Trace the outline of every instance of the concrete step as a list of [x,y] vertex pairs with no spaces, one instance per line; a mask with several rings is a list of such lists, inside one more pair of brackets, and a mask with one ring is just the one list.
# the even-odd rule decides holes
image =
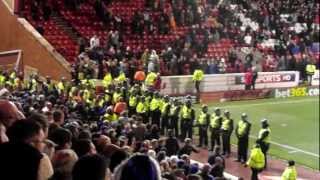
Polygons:
[[55,21],[55,22],[59,28],[63,29],[69,36],[73,41],[77,43],[78,39],[80,36],[74,28],[73,30],[73,27],[60,15],[56,12],[55,11],[52,15],[52,20]]

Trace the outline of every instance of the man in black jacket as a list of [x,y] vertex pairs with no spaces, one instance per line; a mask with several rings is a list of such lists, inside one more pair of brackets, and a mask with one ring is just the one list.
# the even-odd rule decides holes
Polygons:
[[168,131],[168,136],[170,136],[166,139],[165,146],[167,150],[166,153],[168,156],[177,155],[179,151],[180,148],[179,145],[177,138],[174,135],[173,137],[173,132],[170,128]]

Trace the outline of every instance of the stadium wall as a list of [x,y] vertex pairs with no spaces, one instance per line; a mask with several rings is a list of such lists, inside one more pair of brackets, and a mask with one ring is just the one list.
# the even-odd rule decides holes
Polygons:
[[52,46],[38,33],[35,30],[24,18],[18,18],[10,12],[4,3],[4,1],[0,1],[0,18],[1,22],[0,35],[0,51],[8,51],[18,49],[22,49],[22,58],[25,66],[34,68],[42,76],[50,75],[49,76],[56,80],[60,79],[62,75],[68,79],[71,79],[70,72],[70,66],[60,54],[56,52]]

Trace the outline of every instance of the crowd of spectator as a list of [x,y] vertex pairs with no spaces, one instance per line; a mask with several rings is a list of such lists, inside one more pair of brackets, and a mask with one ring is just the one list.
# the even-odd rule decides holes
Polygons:
[[[200,152],[193,144],[191,138],[179,139],[179,132],[169,129],[164,131],[156,124],[150,122],[153,121],[147,110],[144,116],[136,110],[131,108],[131,97],[137,95],[136,103],[140,103],[144,97],[147,102],[159,95],[156,91],[144,89],[143,84],[129,85],[126,79],[122,81],[114,80],[102,91],[98,92],[89,82],[73,80],[69,82],[63,77],[59,83],[53,83],[49,77],[44,80],[35,75],[31,77],[29,81],[24,82],[21,75],[13,72],[0,72],[0,167],[2,171],[0,178],[18,179],[22,177],[26,179],[51,180],[95,180],[112,179],[117,180],[128,179],[139,179],[158,180],[162,179],[183,180],[206,179],[210,180],[217,179],[224,179],[223,174],[225,166],[223,157],[218,148],[209,159],[209,164],[201,166],[190,159],[191,152]],[[89,72],[83,71],[84,75]]]
[[[254,65],[258,71],[272,71],[297,70],[301,72],[304,78],[304,70],[307,63],[312,62],[319,66],[319,4],[315,1],[277,1],[273,0],[263,1],[234,1],[230,0],[216,1],[197,1],[193,0],[187,1],[178,0],[168,1],[145,1],[145,8],[141,11],[135,11],[132,19],[128,22],[115,14],[108,8],[111,1],[95,0],[94,5],[97,16],[104,22],[108,32],[108,37],[94,36],[89,40],[81,39],[79,55],[85,51],[90,54],[95,54],[89,57],[99,64],[115,60],[118,66],[122,63],[137,70],[147,70],[152,67],[163,75],[184,75],[193,73],[195,65],[200,65],[206,74],[211,74],[237,72],[245,72]],[[153,44],[147,49],[126,46],[126,40],[133,38],[142,38],[149,35],[160,35],[172,34],[176,36],[174,41],[160,44],[162,48],[153,50]],[[224,42],[220,40],[226,40],[233,43],[233,47],[229,49],[228,55],[224,56],[217,54],[213,56],[208,52],[208,45]],[[176,33],[178,27],[188,27],[187,31],[181,35]],[[130,35],[126,34],[124,26],[130,26]],[[78,7],[85,1],[75,1]],[[153,42],[158,45],[161,42]],[[128,71],[126,75],[130,76]],[[70,8],[75,10],[78,8]]]

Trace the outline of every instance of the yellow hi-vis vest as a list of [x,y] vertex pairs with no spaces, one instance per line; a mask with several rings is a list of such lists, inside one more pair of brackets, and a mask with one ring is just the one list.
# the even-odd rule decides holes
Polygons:
[[147,106],[145,102],[143,103],[144,102],[139,102],[136,107],[136,112],[139,113],[146,113],[147,109]]
[[112,78],[111,73],[107,73],[104,77],[103,79],[103,83],[104,87],[108,87],[112,82]]
[[196,69],[193,74],[192,80],[195,81],[199,81],[203,80],[203,75],[204,77],[203,73],[204,74],[202,70],[198,69]]
[[178,107],[179,106],[171,105],[170,112],[170,116],[176,115],[175,114],[176,110]]
[[113,97],[112,101],[113,99],[113,103],[115,103],[119,101],[121,96],[122,96],[122,94],[117,92],[114,92]]
[[295,167],[293,166],[289,167],[288,166],[282,174],[281,179],[282,180],[296,180],[297,178],[297,172]]
[[115,80],[120,83],[124,82],[126,79],[125,73],[121,72],[117,78]]
[[64,91],[65,87],[63,83],[61,82],[60,81],[57,85],[57,89],[59,93],[63,93],[61,92]]
[[117,120],[118,118],[116,114],[114,112],[112,115],[108,113],[107,112],[104,116],[104,121],[112,122]]
[[129,107],[136,107],[137,103],[137,96],[131,95],[129,98]]
[[259,169],[260,169],[264,168],[265,162],[265,158],[263,153],[260,148],[253,148],[251,151],[250,156],[247,162],[247,165],[252,168]]
[[6,80],[5,76],[1,75],[0,76],[0,86],[3,86],[5,83],[5,78]]
[[205,125],[206,124],[206,120],[208,113],[205,113],[201,111],[199,116],[198,119],[198,123],[201,125]]
[[262,140],[263,142],[268,143],[270,142],[270,134],[271,132],[269,128],[265,128],[267,129],[260,129],[258,137],[258,139],[261,139],[263,134],[266,132],[269,132],[268,136],[267,136],[263,139]]
[[210,126],[213,128],[220,128],[219,125],[219,120],[218,122],[219,118],[222,118],[220,116],[216,116],[215,114],[211,116],[210,122]]
[[306,69],[307,74],[309,75],[313,75],[315,73],[316,67],[315,65],[311,64],[307,64]]
[[159,109],[160,103],[160,99],[158,98],[153,98],[150,103],[150,110],[152,111],[156,111],[154,110]]
[[37,90],[37,82],[34,78],[33,80],[32,78],[31,83],[30,91],[33,92]]
[[187,107],[187,106],[184,105],[182,108],[181,114],[181,118],[184,119],[191,119],[191,117],[192,109]]
[[153,86],[155,81],[157,77],[156,73],[152,72],[148,73],[148,74],[145,80],[145,84],[148,86]]
[[169,115],[164,113],[168,113],[170,112],[166,112],[166,110],[170,104],[169,102],[164,102],[164,103],[161,110],[161,114],[164,115]]
[[228,131],[226,130],[230,130],[230,125],[231,127],[230,122],[231,124],[231,119],[224,118],[222,124],[222,129]]
[[238,128],[237,133],[241,136],[243,136],[247,127],[247,123],[246,123],[242,120],[241,119],[238,123]]

